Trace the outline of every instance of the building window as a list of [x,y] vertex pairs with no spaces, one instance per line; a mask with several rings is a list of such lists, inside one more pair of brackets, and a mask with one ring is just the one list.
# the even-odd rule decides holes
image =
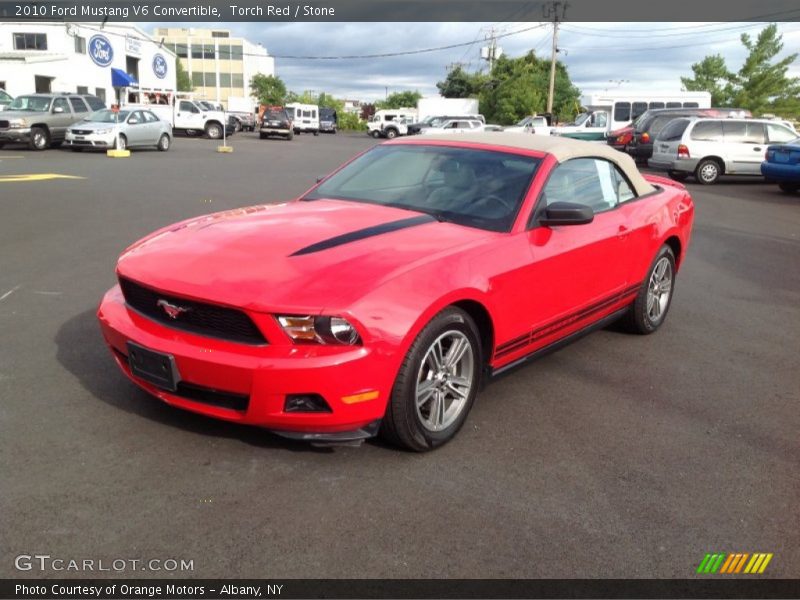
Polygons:
[[46,34],[38,33],[14,33],[14,49],[19,50],[47,50],[47,39]]
[[215,59],[215,50],[213,44],[204,44],[203,47],[203,59]]
[[86,38],[78,36],[74,37],[75,47],[75,53],[80,54],[86,54]]
[[212,37],[217,38],[228,38],[229,36],[229,32],[225,31],[212,31]]
[[192,73],[192,82],[193,86],[200,87],[204,86],[203,79],[203,72],[197,71],[196,71]]
[[88,86],[77,86],[77,93],[80,94],[84,95],[89,94],[89,90]]
[[244,86],[243,74],[231,74],[232,82],[231,87],[236,88],[243,88]]
[[228,73],[220,73],[220,87],[227,88],[231,87],[231,75]]
[[188,44],[175,44],[175,51],[176,55],[180,58],[188,58]]
[[216,75],[217,74],[209,72],[205,73],[205,84],[204,82],[205,87],[216,87]]
[[234,60],[242,60],[243,56],[243,46],[231,45],[231,58]]
[[105,88],[100,88],[99,86],[95,91],[95,95],[101,100],[102,100],[104,104],[106,100]]
[[230,45],[226,44],[219,44],[218,49],[219,60],[231,60],[231,49]]

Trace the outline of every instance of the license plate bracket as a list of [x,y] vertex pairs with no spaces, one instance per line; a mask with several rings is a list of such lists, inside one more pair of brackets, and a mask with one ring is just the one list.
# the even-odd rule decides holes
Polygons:
[[133,375],[145,380],[162,389],[175,392],[180,377],[174,357],[170,354],[154,351],[128,340],[127,345],[129,366]]

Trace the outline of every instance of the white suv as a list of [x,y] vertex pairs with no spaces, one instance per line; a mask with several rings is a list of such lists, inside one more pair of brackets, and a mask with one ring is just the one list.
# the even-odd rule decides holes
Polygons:
[[444,121],[437,127],[429,127],[421,130],[420,134],[448,134],[452,133],[477,132],[484,130],[486,127],[483,122],[477,119],[457,118]]
[[671,178],[682,181],[692,174],[700,184],[714,184],[722,174],[761,176],[760,166],[765,156],[766,146],[772,143],[784,143],[797,138],[798,134],[786,124],[763,119],[709,118],[690,117],[675,119],[667,124],[655,139],[652,158],[648,162],[648,167],[668,171]]

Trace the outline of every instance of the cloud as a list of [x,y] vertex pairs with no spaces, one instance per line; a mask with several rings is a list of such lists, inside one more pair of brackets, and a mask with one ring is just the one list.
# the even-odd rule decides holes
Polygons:
[[[263,44],[276,59],[276,73],[286,82],[288,89],[324,91],[340,97],[372,101],[383,98],[387,92],[415,89],[426,95],[438,94],[435,84],[446,76],[448,66],[458,62],[471,71],[488,68],[479,51],[493,27],[497,35],[529,28],[535,23],[325,23],[251,23],[223,23],[215,26],[232,30],[233,34]],[[747,53],[738,39],[743,31],[755,36],[767,24],[755,23],[567,23],[561,27],[558,40],[559,60],[565,63],[574,82],[586,93],[621,86],[630,90],[643,89],[680,90],[680,76],[691,75],[691,65],[709,54],[722,53],[732,71],[738,70]],[[497,43],[508,56],[518,57],[532,49],[540,56],[549,57],[552,28],[543,24],[542,28],[499,39]],[[468,45],[434,52],[382,58],[334,60],[298,60],[280,56],[338,56],[402,52],[461,43]],[[785,56],[794,48],[800,48],[800,27],[795,23],[781,23],[778,28],[783,34]],[[190,24],[154,24],[154,26],[207,27],[204,23]],[[800,76],[800,65],[796,62],[789,71],[791,76]]]

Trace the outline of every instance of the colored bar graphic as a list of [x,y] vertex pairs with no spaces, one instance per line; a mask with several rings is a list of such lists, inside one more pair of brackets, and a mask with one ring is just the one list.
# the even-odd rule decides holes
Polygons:
[[697,568],[696,572],[704,574],[760,574],[764,572],[773,555],[772,553],[707,553]]

